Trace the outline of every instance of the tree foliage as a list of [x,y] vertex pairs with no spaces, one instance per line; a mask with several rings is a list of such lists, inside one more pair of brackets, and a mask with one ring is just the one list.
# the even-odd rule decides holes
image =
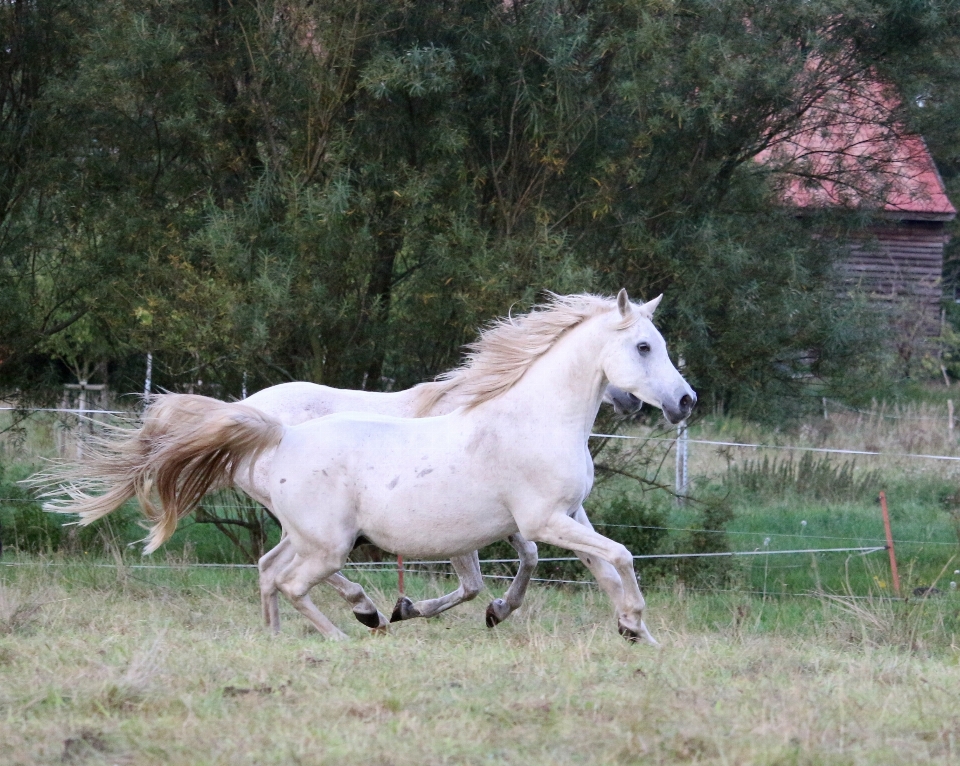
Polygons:
[[[542,291],[629,290],[638,298],[667,293],[660,321],[695,385],[721,402],[758,414],[797,394],[809,368],[836,384],[847,378],[869,343],[872,326],[834,286],[830,239],[810,235],[825,224],[785,210],[776,197],[778,169],[753,160],[798,125],[830,84],[871,73],[900,86],[907,97],[895,120],[927,129],[935,147],[956,147],[956,88],[948,80],[958,59],[958,3],[917,0],[824,0],[769,3],[689,0],[463,2],[449,3],[236,0],[232,2],[31,0],[0,5],[0,385],[34,391],[107,362],[117,387],[137,390],[145,352],[155,354],[158,385],[236,397],[245,373],[251,389],[293,378],[368,389],[412,384],[451,366],[482,321],[535,301]],[[927,94],[936,108],[917,109],[913,94]]]

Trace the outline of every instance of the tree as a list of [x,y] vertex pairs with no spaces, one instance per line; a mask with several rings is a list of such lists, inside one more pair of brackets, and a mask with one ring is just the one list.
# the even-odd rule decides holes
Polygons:
[[[251,389],[293,378],[370,389],[413,384],[455,363],[461,346],[485,319],[535,302],[542,291],[630,289],[638,297],[668,292],[660,320],[699,390],[745,413],[781,412],[784,399],[798,401],[810,369],[828,381],[846,378],[870,345],[870,324],[836,298],[831,244],[810,234],[825,221],[800,220],[777,199],[777,168],[754,160],[810,117],[826,89],[871,73],[911,94],[922,84],[944,116],[957,100],[946,78],[957,58],[957,4],[898,0],[790,2],[479,2],[431,4],[245,0],[228,4],[116,0],[90,7],[65,1],[2,6],[18,18],[17,41],[65,27],[52,49],[17,43],[16,72],[46,72],[26,98],[4,107],[3,147],[27,140],[10,125],[43,124],[17,165],[6,148],[3,170],[20,185],[5,217],[3,266],[12,307],[1,319],[7,344],[0,361],[2,383],[40,385],[46,365],[25,361],[83,338],[50,341],[80,319],[99,334],[95,352],[120,374],[146,351],[155,352],[162,385],[237,396],[244,371]],[[930,120],[907,96],[892,120],[937,125],[937,146],[955,143],[956,123]]]

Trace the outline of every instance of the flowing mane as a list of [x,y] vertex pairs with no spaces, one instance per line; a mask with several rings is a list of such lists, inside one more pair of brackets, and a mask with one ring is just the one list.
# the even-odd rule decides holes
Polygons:
[[[504,394],[514,386],[534,362],[550,350],[564,333],[589,319],[617,308],[616,299],[591,294],[557,295],[550,292],[548,302],[522,315],[496,319],[481,331],[478,339],[467,345],[466,359],[460,366],[441,374],[434,383],[423,384],[424,391],[417,410],[420,416],[427,415],[443,397],[454,392],[465,398],[466,407],[473,407]],[[631,326],[642,314],[637,310],[623,322],[622,327]]]

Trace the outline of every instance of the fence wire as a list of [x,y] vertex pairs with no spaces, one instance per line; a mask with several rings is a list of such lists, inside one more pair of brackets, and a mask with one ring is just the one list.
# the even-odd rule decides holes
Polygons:
[[[745,449],[793,451],[857,456],[888,457],[958,462],[960,456],[812,447],[797,445],[779,445],[699,439],[687,439],[688,443]],[[636,555],[635,560],[812,554],[848,552],[864,555],[888,549],[884,544],[873,546],[779,550],[771,550],[765,547],[749,551],[726,551],[722,552]],[[619,524],[597,522],[596,526],[615,528],[644,529],[763,537],[868,542],[879,539],[828,536],[809,533],[770,533]],[[97,415],[137,416],[136,411],[128,411],[64,408],[34,408],[0,407],[0,411],[8,411],[29,413],[40,412],[70,414],[87,419]],[[675,444],[677,438],[590,433],[591,438],[601,438]],[[344,568],[368,571],[398,571],[394,566],[376,570],[373,566],[382,566],[382,562],[350,562]],[[91,566],[107,568],[121,566],[132,569],[171,569],[182,568],[175,565],[132,564],[128,565],[95,564]],[[956,547],[954,543],[930,541],[895,540],[896,545],[931,545]],[[234,564],[199,564],[183,565],[201,568],[256,568],[256,565]],[[532,578],[533,582],[564,584],[592,584],[586,580],[564,580],[544,578]],[[406,566],[430,566],[449,565],[449,561],[410,561]],[[484,559],[480,564],[519,564],[519,559]],[[575,557],[550,557],[538,560],[544,562],[570,562],[580,560]],[[1,503],[32,503],[36,501],[26,498],[0,498]],[[218,509],[241,509],[247,506],[220,504],[210,504]],[[513,579],[506,575],[483,575],[489,579]],[[0,562],[5,566],[27,565],[27,562]],[[35,562],[49,566],[53,562]],[[419,570],[403,569],[403,571],[423,572]]]

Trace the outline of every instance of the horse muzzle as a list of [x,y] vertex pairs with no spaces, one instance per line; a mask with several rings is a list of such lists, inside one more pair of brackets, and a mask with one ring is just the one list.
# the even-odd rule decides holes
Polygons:
[[662,409],[668,421],[672,424],[677,424],[687,419],[695,407],[697,400],[696,394],[692,390],[688,393],[684,393],[675,404],[671,404],[663,403]]

